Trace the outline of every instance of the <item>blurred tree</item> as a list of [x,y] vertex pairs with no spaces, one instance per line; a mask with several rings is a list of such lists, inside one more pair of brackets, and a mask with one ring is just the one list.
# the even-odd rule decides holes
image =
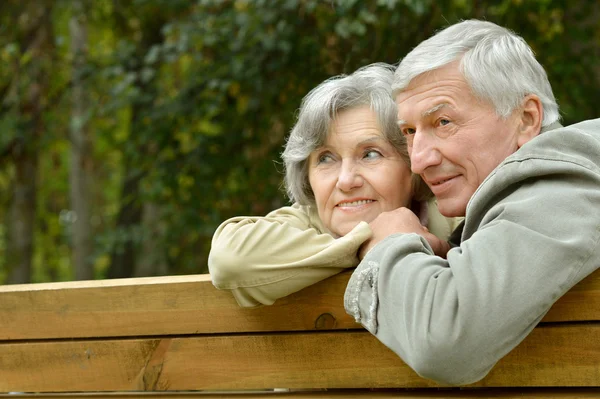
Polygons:
[[114,0],[113,7],[116,32],[128,39],[123,39],[119,45],[126,49],[120,56],[121,68],[130,79],[128,86],[130,93],[128,100],[130,108],[130,130],[124,152],[124,178],[122,183],[120,208],[115,228],[122,232],[120,245],[113,247],[110,255],[111,259],[107,275],[109,278],[128,277],[133,275],[142,235],[140,231],[143,204],[140,198],[140,183],[149,170],[148,147],[149,140],[156,134],[151,116],[155,112],[154,103],[159,95],[157,87],[155,68],[159,68],[161,59],[146,61],[151,51],[162,43],[162,31],[169,18],[181,8],[180,2],[150,1],[139,1],[129,5]]
[[[378,61],[395,63],[414,46],[442,27],[466,18],[484,18],[515,30],[527,40],[548,72],[566,123],[598,117],[594,104],[600,88],[600,3],[559,0],[383,0],[363,1],[277,0],[146,0],[78,2],[6,0],[0,4],[0,56],[7,67],[0,70],[0,190],[11,194],[0,199],[0,280],[11,270],[33,270],[33,281],[89,277],[92,264],[95,278],[205,272],[211,236],[218,224],[232,215],[261,215],[287,202],[281,189],[280,154],[303,95],[326,78]],[[81,258],[89,260],[87,274],[78,271]],[[87,30],[87,53],[83,31],[74,23]],[[11,281],[26,281],[29,277],[11,277]],[[80,18],[82,3],[85,7],[85,20]]]
[[88,88],[86,81],[87,47],[87,23],[83,1],[74,1],[72,5],[73,11],[70,22],[72,61],[72,113],[70,130],[71,150],[70,173],[70,192],[71,206],[75,216],[73,223],[72,236],[73,265],[75,272],[75,280],[86,280],[93,279],[93,264],[92,260],[93,248],[91,220],[91,210],[92,200],[90,186],[93,180],[92,144],[89,134],[89,124],[90,114]]
[[4,5],[12,16],[17,16],[16,30],[13,44],[18,55],[11,66],[12,78],[7,83],[3,106],[4,111],[11,114],[10,118],[14,123],[10,143],[3,151],[10,155],[14,168],[10,199],[6,220],[6,255],[5,266],[8,272],[8,283],[26,283],[30,281],[34,242],[34,226],[36,206],[37,180],[39,149],[39,141],[45,129],[43,118],[44,106],[53,41],[50,15],[51,5],[45,3],[39,6],[29,1],[21,5],[21,12],[16,11],[16,5],[12,2]]

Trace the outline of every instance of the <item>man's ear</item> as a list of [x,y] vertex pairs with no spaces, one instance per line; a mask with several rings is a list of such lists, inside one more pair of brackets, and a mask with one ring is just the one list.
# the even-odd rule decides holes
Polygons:
[[536,95],[531,94],[525,97],[522,102],[522,106],[520,109],[520,120],[517,143],[519,148],[535,137],[540,133],[543,117],[543,107],[540,98]]

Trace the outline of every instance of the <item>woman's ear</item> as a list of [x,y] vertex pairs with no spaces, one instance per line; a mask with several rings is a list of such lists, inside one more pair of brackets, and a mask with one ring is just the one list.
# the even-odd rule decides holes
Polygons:
[[543,107],[540,98],[536,95],[532,94],[526,96],[523,100],[519,115],[520,117],[517,144],[519,148],[535,137],[540,133],[543,117]]

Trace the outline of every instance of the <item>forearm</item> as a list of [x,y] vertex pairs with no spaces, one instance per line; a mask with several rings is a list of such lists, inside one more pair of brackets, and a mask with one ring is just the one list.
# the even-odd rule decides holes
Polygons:
[[357,251],[359,247],[370,235],[370,229],[366,223],[362,223],[344,237],[337,239],[326,233],[320,233],[314,228],[298,228],[286,222],[282,223],[266,218],[247,218],[223,227],[215,234],[209,258],[209,268],[214,285],[218,288],[231,290],[241,306],[255,306],[261,304],[271,304],[277,299],[288,295],[333,275],[349,267],[358,265]]
[[230,290],[237,302],[242,307],[254,307],[262,305],[271,305],[277,300],[330,277],[343,271],[346,267],[309,267],[299,270],[293,275],[287,276],[281,280],[270,283],[259,284],[255,286],[246,286],[235,288]]
[[[400,356],[404,361],[420,375],[441,383],[459,385],[474,382],[484,377],[497,361],[521,341],[539,321],[548,308],[547,302],[554,296],[528,304],[527,295],[532,290],[520,290],[511,293],[513,300],[501,300],[504,296],[495,292],[507,289],[513,286],[512,282],[500,283],[501,287],[494,288],[476,280],[488,281],[488,277],[471,274],[455,249],[449,252],[449,262],[434,256],[426,241],[416,234],[392,236],[378,245],[361,263],[354,273],[346,291],[345,304],[347,311],[354,316],[381,341]],[[515,306],[521,308],[515,312]]]

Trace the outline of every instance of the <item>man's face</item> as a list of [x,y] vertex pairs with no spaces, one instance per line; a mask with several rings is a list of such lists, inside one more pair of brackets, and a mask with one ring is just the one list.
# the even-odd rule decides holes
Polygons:
[[413,172],[421,175],[436,197],[440,212],[447,217],[465,216],[468,202],[483,180],[507,157],[518,149],[519,113],[514,111],[506,120],[497,116],[492,105],[486,103],[476,98],[458,68],[458,62],[454,62],[436,70],[416,77],[404,91],[397,95],[399,127],[407,139]]

